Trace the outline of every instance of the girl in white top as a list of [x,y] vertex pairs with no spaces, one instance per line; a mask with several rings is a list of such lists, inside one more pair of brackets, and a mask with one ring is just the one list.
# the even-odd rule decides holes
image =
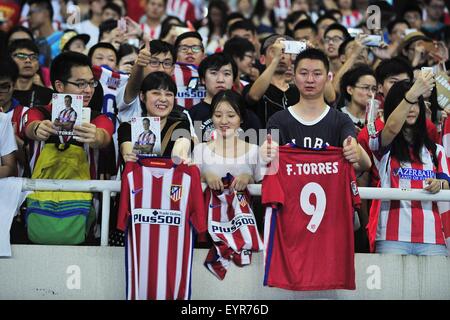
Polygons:
[[239,138],[240,126],[245,117],[245,111],[241,102],[242,97],[237,93],[230,90],[220,92],[214,96],[211,104],[212,120],[215,128],[212,140],[206,143],[198,144],[194,149],[193,154],[194,162],[199,166],[203,179],[211,189],[223,191],[224,187],[221,178],[226,176],[228,172],[235,177],[229,188],[240,192],[245,190],[249,183],[255,183],[262,180],[261,167],[263,165],[260,161],[259,152],[259,148],[254,144],[250,144]]

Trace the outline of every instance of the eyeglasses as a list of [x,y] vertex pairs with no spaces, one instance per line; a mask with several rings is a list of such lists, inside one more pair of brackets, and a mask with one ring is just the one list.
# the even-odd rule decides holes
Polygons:
[[38,55],[34,53],[32,54],[19,53],[15,53],[14,55],[13,53],[13,57],[18,59],[22,61],[26,61],[29,57],[30,61],[37,61],[38,59]]
[[342,42],[344,39],[342,37],[336,36],[334,37],[326,37],[324,38],[324,42],[327,43],[334,42],[332,43]]
[[12,87],[13,86],[9,83],[3,83],[1,84],[0,85],[0,93],[9,93]]
[[252,60],[252,61],[255,60],[255,56],[251,54],[244,54],[244,57],[246,57]]
[[376,93],[378,89],[376,86],[358,86],[356,85],[353,87],[358,88],[366,92],[369,92]]
[[201,45],[194,45],[190,46],[186,45],[180,45],[178,48],[179,51],[185,53],[186,53],[191,49],[193,53],[198,53],[202,51],[203,50],[203,46]]
[[162,65],[164,69],[168,69],[172,67],[173,66],[173,62],[169,60],[159,61],[160,60],[155,60],[151,59],[149,65],[156,68],[160,66],[158,65]]
[[85,81],[79,82],[65,81],[63,82],[71,84],[78,87],[81,90],[85,89],[89,86],[90,88],[94,88],[98,86],[98,81],[96,80],[94,80],[89,82]]

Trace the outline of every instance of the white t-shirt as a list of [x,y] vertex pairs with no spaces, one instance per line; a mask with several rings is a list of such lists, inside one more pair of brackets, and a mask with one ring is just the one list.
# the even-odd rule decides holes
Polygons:
[[[17,150],[17,146],[12,125],[10,120],[8,116],[4,113],[0,113],[0,158],[9,154]],[[1,164],[1,158],[0,160],[0,166]]]
[[220,177],[225,177],[229,173],[235,177],[236,177],[242,174],[248,174],[252,176],[257,183],[263,179],[262,169],[263,165],[259,156],[259,149],[257,145],[251,144],[248,152],[236,158],[225,158],[217,154],[211,150],[207,143],[202,143],[197,145],[196,145],[193,151],[193,159],[200,169],[201,173],[208,172],[212,172]]
[[79,24],[74,26],[74,29],[80,34],[88,34],[90,37],[90,39],[87,45],[86,44],[87,49],[90,49],[91,47],[99,42],[99,27],[95,25],[89,20],[85,20],[80,23]]

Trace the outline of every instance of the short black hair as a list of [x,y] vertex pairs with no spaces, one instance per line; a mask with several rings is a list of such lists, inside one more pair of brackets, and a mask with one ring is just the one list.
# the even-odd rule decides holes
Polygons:
[[0,79],[9,79],[14,83],[15,83],[19,76],[19,69],[17,65],[14,60],[13,60],[9,57],[5,57],[5,58],[0,60]]
[[110,9],[117,13],[120,18],[122,15],[122,8],[120,6],[113,2],[108,2],[103,6],[102,11],[105,11],[106,9]]
[[149,42],[150,46],[150,51],[151,55],[156,55],[162,53],[169,53],[172,57],[173,62],[177,61],[176,60],[176,56],[174,51],[174,47],[169,43],[161,40],[156,39]]
[[133,53],[139,54],[139,49],[134,46],[127,43],[123,43],[125,44],[121,44],[117,52],[118,56],[117,62],[118,64],[123,57]]
[[146,122],[150,123],[150,119],[147,118],[143,118],[142,122],[146,121]]
[[190,31],[192,32],[186,32],[178,36],[176,40],[174,45],[176,53],[178,50],[178,48],[182,40],[189,38],[194,38],[199,39],[202,46],[203,40],[201,36],[198,32],[194,31]]
[[240,37],[233,37],[225,42],[223,50],[223,52],[228,54],[233,57],[236,57],[242,60],[247,52],[255,52],[256,50],[254,46],[248,39]]
[[345,51],[348,45],[349,44],[356,39],[352,37],[348,37],[350,38],[345,39],[341,45],[339,46],[338,51],[338,55],[341,56],[341,55],[345,55]]
[[102,37],[105,32],[110,32],[118,26],[118,21],[113,19],[109,19],[104,21],[99,25],[99,36],[98,41],[101,41]]
[[[19,25],[12,28],[8,33],[6,37],[6,43],[8,44],[12,35],[17,32],[23,32],[27,33],[30,37],[30,39],[34,41],[34,36],[32,32],[28,28]],[[17,40],[19,40],[18,38]]]
[[328,33],[333,30],[338,30],[342,32],[344,37],[344,40],[350,37],[350,35],[347,30],[342,24],[338,23],[334,23],[329,26],[328,27],[324,33],[324,39]]
[[415,12],[419,13],[420,18],[422,21],[422,10],[419,5],[415,2],[412,2],[405,6],[403,10],[402,15],[403,17],[406,13],[407,12]]
[[297,30],[304,29],[312,29],[317,35],[318,30],[317,25],[312,22],[311,20],[307,19],[300,21],[295,25],[293,30],[295,34],[296,29]]
[[410,29],[410,24],[405,19],[401,18],[397,18],[397,19],[390,21],[387,26],[388,34],[392,34],[392,32],[394,28],[396,25],[401,23],[406,24]]
[[375,71],[375,74],[378,84],[383,84],[384,81],[389,77],[405,73],[406,73],[411,81],[414,78],[413,69],[409,62],[405,58],[399,57],[395,57],[390,59],[384,60],[379,64]]
[[349,95],[347,91],[347,86],[355,86],[359,79],[364,76],[369,75],[374,77],[375,79],[375,75],[373,71],[368,65],[364,64],[359,64],[354,67],[346,72],[342,77],[340,83],[340,91],[341,93],[347,101],[348,101],[352,100],[351,99],[350,93]]
[[92,67],[89,57],[83,54],[76,52],[63,52],[54,58],[51,65],[50,70],[50,77],[53,88],[55,89],[55,81],[58,80],[62,82],[66,82],[71,76],[71,71],[73,67]]
[[226,25],[228,25],[229,21],[236,19],[240,19],[244,20],[245,18],[245,17],[242,13],[238,12],[234,11],[236,12],[233,12],[228,15],[227,16],[226,21]]
[[151,90],[159,90],[159,89],[171,91],[176,97],[177,93],[177,88],[176,84],[172,78],[172,77],[164,72],[157,71],[159,72],[153,72],[147,75],[144,79],[141,85],[140,92],[144,93]]
[[116,59],[116,63],[118,63],[119,59],[118,60],[118,55],[117,51],[112,44],[104,42],[98,42],[98,43],[91,47],[88,53],[89,60],[90,59],[92,59],[92,57],[95,51],[96,50],[100,48],[112,50],[114,52]]
[[50,0],[28,0],[28,4],[31,8],[31,5],[35,4],[42,8],[44,8],[48,11],[50,20],[53,21],[54,12],[53,7]]
[[222,52],[218,52],[220,53],[215,53],[203,59],[198,68],[198,72],[200,79],[205,79],[207,69],[219,70],[222,67],[226,65],[231,64],[233,75],[233,82],[236,78],[238,73],[238,69],[236,64],[233,58],[229,54]]
[[318,60],[322,61],[326,70],[327,74],[329,72],[330,66],[328,58],[324,52],[322,50],[313,48],[307,48],[307,49],[298,54],[294,64],[294,74],[300,61],[305,59]]
[[16,39],[18,40],[14,40],[10,45],[9,44],[8,51],[10,55],[14,52],[19,49],[26,49],[35,53],[35,54],[39,54],[39,50],[35,42],[29,39]]
[[64,99],[69,98],[72,103],[72,96],[70,95],[66,95],[64,98]]
[[328,19],[332,20],[336,22],[338,22],[334,16],[328,13],[326,13],[320,16],[319,17],[316,21],[317,22],[315,22],[317,26],[324,20]]
[[227,33],[229,34],[227,35],[231,35],[232,32],[236,30],[241,29],[249,31],[253,34],[256,34],[256,28],[252,21],[248,19],[243,19],[245,20],[241,20],[237,21],[230,25]]

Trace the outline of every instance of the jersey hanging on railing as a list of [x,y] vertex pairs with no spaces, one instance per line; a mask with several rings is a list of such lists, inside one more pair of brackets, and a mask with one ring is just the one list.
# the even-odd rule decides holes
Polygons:
[[[221,280],[223,280],[232,260],[237,266],[243,266],[251,264],[252,251],[259,251],[263,250],[263,244],[258,231],[254,214],[250,206],[251,199],[248,191],[238,192],[233,192],[227,186],[223,192],[214,191],[208,188],[205,191],[205,206],[208,212],[208,231],[213,241],[213,246],[208,253],[205,263],[205,266],[216,276]],[[230,176],[222,180],[225,186],[229,185],[234,177]]]
[[265,246],[265,270],[264,285],[293,290],[312,290],[355,289],[353,214],[355,210],[360,204],[353,166],[342,156],[342,149],[330,147],[323,150],[307,150],[282,145],[279,149],[279,167],[275,174],[265,176],[262,185],[262,203],[267,205],[265,220],[264,240]]
[[199,232],[205,232],[207,229],[199,169],[195,166],[179,165],[175,167],[170,159],[148,158],[139,163],[128,162],[122,175],[121,196],[118,217],[118,230],[127,230],[126,257],[127,299],[132,300],[148,299],[155,300],[186,300],[190,298],[192,256],[194,241],[194,228]]

